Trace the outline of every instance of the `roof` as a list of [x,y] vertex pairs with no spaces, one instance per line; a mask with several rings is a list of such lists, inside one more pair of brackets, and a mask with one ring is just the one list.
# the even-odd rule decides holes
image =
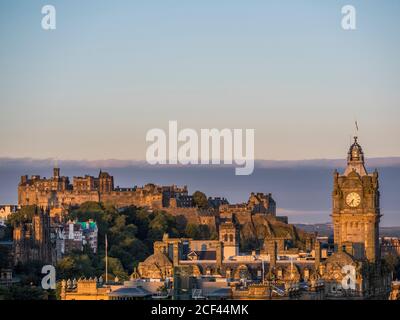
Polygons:
[[351,264],[355,263],[355,261],[352,256],[351,256],[347,253],[343,251],[333,253],[326,261],[326,264],[331,263],[331,264],[335,264],[344,265]]
[[111,177],[108,172],[104,172],[100,170],[99,177],[100,178],[111,178]]
[[196,255],[198,258],[198,260],[216,260],[216,251],[192,251],[187,255],[190,256]]
[[172,266],[172,263],[166,255],[160,252],[155,252],[154,254],[149,256],[143,263],[145,265],[154,264],[160,266]]
[[231,288],[227,287],[225,288],[220,288],[204,294],[207,297],[230,297],[232,296],[232,292]]
[[114,297],[147,297],[152,295],[151,293],[144,289],[140,287],[122,287],[120,288],[115,290],[109,293],[109,296]]
[[[88,221],[89,225],[89,229],[96,229],[97,227],[97,226],[96,222],[92,221]],[[87,229],[87,222],[77,222],[81,225],[82,229]]]

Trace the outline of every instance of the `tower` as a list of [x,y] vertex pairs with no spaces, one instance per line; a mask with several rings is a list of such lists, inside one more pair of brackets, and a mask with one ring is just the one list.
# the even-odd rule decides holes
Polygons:
[[102,193],[108,193],[114,190],[114,182],[113,177],[108,174],[107,172],[102,172],[100,169],[99,178],[99,192]]
[[220,225],[219,230],[219,239],[221,243],[222,241],[223,247],[223,259],[225,260],[230,258],[230,257],[239,255],[239,232],[234,223],[232,222],[225,222]]
[[345,251],[356,259],[362,260],[365,259],[373,263],[379,260],[380,255],[379,244],[379,236],[380,208],[379,200],[380,196],[379,190],[378,171],[371,174],[366,171],[365,164],[364,153],[358,142],[358,138],[354,136],[354,142],[350,147],[347,160],[347,167],[342,175],[335,171],[332,198],[332,217],[334,229],[334,242],[337,251]]
[[55,180],[58,180],[60,177],[60,168],[56,167],[54,167],[53,170],[53,176]]

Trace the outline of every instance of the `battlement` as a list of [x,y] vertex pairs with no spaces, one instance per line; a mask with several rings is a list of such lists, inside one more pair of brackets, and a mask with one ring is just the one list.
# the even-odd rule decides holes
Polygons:
[[147,184],[142,187],[134,186],[130,188],[126,188],[114,187],[114,177],[108,173],[100,170],[98,177],[87,175],[80,177],[74,176],[71,185],[69,177],[61,176],[59,168],[54,168],[53,173],[53,177],[47,178],[36,175],[29,177],[26,175],[22,176],[18,188],[18,203],[20,206],[31,205],[36,205],[45,208],[56,208],[74,206],[78,206],[85,202],[89,201],[110,203],[118,208],[129,206],[135,206],[148,207],[153,209],[165,207],[169,207],[175,198],[179,207],[190,207],[192,203],[188,194],[187,186],[179,187],[174,185],[170,186],[163,186],[152,184]]

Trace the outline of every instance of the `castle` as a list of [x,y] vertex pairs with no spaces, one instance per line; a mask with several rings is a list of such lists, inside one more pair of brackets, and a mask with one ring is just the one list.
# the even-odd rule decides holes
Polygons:
[[30,178],[26,175],[21,177],[21,180],[18,186],[18,203],[20,206],[31,205],[36,205],[43,208],[78,206],[83,203],[89,201],[109,203],[118,208],[133,206],[154,208],[153,209],[168,207],[188,207],[192,206],[192,200],[188,193],[187,186],[181,188],[174,185],[170,186],[160,186],[152,184],[148,184],[143,187],[124,188],[114,187],[114,178],[106,172],[100,171],[99,176],[95,177],[87,175],[83,177],[74,177],[71,185],[69,177],[61,176],[59,168],[53,168],[53,177],[46,179],[34,174]]

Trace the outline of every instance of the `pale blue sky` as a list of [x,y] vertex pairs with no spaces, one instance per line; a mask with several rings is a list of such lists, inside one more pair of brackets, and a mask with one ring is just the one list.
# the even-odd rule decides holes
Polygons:
[[[400,58],[400,0],[350,0],[200,1],[145,0],[141,1],[62,1],[48,0],[44,1],[0,0],[0,156],[71,159],[145,159],[147,129],[158,127],[167,129],[168,120],[178,120],[180,128],[254,128],[256,132],[256,159],[340,158],[345,157],[356,116],[360,124],[360,140],[368,156],[400,156]],[[41,30],[41,6],[52,3],[57,9],[57,28],[54,32]],[[352,3],[357,9],[357,31],[341,30],[341,6]]]

